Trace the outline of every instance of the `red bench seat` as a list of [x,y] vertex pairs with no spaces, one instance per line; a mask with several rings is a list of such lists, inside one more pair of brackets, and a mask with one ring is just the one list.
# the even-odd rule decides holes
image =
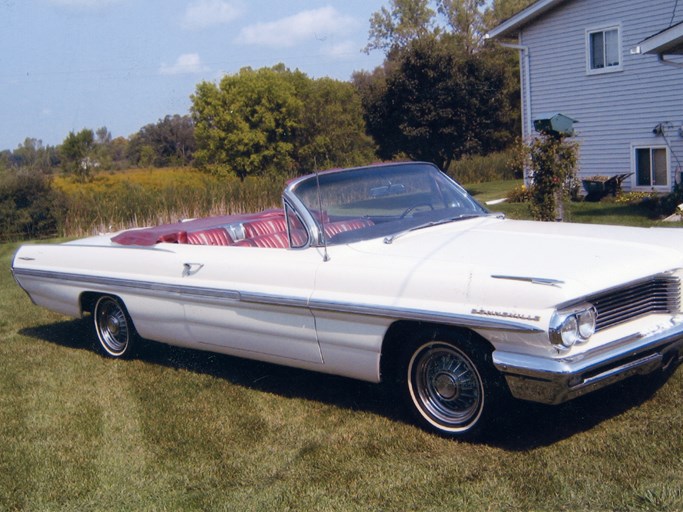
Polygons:
[[225,228],[220,227],[216,228],[213,228],[187,233],[187,243],[195,245],[213,245],[224,246],[233,245],[234,241]]

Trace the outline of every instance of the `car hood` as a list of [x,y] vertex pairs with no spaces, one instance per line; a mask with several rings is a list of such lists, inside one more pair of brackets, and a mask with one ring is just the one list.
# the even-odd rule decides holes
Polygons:
[[481,283],[479,294],[476,285],[468,285],[470,300],[481,294],[490,298],[492,280],[503,293],[503,281],[519,283],[507,291],[513,295],[529,287],[553,287],[555,291],[549,299],[555,303],[607,289],[651,275],[683,267],[683,230],[664,228],[639,228],[563,223],[548,223],[500,219],[488,217],[461,221],[414,231],[395,238],[391,245],[378,240],[357,245],[357,249],[367,254],[373,253],[394,261],[411,260],[414,269],[429,267],[443,275],[466,274],[472,283]]

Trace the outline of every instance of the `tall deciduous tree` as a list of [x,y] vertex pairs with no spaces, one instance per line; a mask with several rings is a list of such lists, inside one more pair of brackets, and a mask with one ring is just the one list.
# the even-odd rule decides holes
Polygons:
[[410,41],[424,37],[433,31],[435,11],[429,6],[430,0],[390,0],[390,8],[383,7],[371,16],[369,42],[365,49],[366,53],[372,50],[381,50],[388,53],[392,50],[406,46]]
[[131,162],[137,165],[165,167],[171,165],[187,165],[191,163],[196,146],[194,131],[194,124],[191,117],[187,115],[167,115],[156,123],[146,124],[131,139],[128,149]]
[[453,160],[467,154],[478,154],[501,148],[510,143],[509,122],[509,102],[504,90],[505,72],[491,60],[469,55],[460,55],[452,38],[430,37],[414,41],[403,50],[396,65],[387,68],[385,77],[380,73],[373,79],[366,77],[366,83],[359,86],[364,98],[368,129],[379,145],[380,157],[391,158],[404,153],[414,159],[431,161],[443,169],[447,169]]
[[469,55],[473,54],[481,45],[486,31],[484,16],[484,8],[486,4],[486,0],[438,0],[438,12],[444,17],[451,32],[456,38],[460,47],[464,49],[465,53]]
[[10,155],[9,160],[13,167],[28,169],[35,171],[47,172],[56,164],[58,160],[55,148],[50,146],[44,146],[41,140],[27,137]]
[[198,145],[196,156],[199,164],[215,172],[233,172],[242,179],[249,175],[261,174],[272,171],[290,174],[295,170],[294,143],[304,105],[297,95],[290,72],[283,66],[255,70],[244,67],[237,75],[225,75],[218,85],[208,82],[200,82],[192,99],[192,113],[196,126],[196,134]]
[[486,15],[485,20],[487,28],[490,29],[514,15],[535,2],[537,0],[494,0],[490,3],[490,7],[486,11]]
[[199,84],[193,98],[192,113],[196,124],[197,150],[196,155],[199,165],[217,173],[234,173],[242,179],[249,175],[272,173],[288,176],[311,171],[316,168],[365,163],[374,157],[373,144],[365,133],[360,100],[352,85],[329,79],[313,80],[303,73],[289,70],[282,65],[256,70],[245,68],[235,75],[226,76],[217,84],[205,82]]
[[375,159],[374,142],[365,132],[365,126],[360,98],[352,84],[327,78],[315,80],[306,80],[301,96],[306,107],[302,111],[301,127],[296,142],[296,153],[301,172],[309,172],[313,170],[334,167],[343,167],[361,165]]

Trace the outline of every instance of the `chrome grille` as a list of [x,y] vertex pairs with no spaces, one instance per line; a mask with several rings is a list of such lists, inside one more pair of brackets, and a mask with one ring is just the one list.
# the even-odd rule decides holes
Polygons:
[[589,301],[595,306],[598,313],[596,330],[598,331],[645,315],[657,313],[676,313],[680,311],[681,299],[681,284],[679,278],[671,275],[657,275],[645,280],[641,281],[594,296]]

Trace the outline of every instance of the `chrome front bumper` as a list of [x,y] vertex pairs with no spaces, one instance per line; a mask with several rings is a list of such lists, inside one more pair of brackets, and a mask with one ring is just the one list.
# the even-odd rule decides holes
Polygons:
[[575,356],[553,359],[499,351],[493,352],[493,361],[495,366],[505,377],[512,394],[516,398],[548,404],[558,404],[591,392],[632,376],[648,374],[658,369],[678,364],[683,360],[683,324],[679,324],[667,329],[655,333],[613,343],[604,348]]

